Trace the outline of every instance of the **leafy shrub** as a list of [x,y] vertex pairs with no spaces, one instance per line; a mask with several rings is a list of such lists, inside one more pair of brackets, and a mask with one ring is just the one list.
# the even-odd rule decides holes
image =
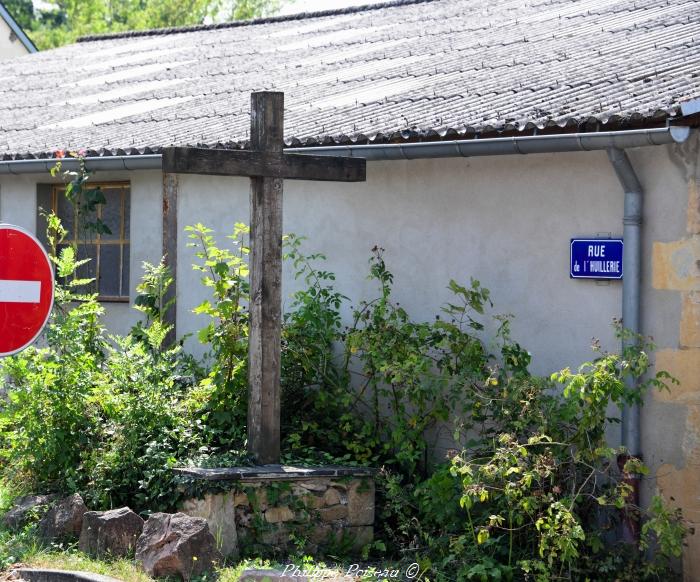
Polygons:
[[200,384],[196,400],[199,404],[200,421],[206,425],[214,455],[224,449],[238,449],[241,456],[245,456],[243,443],[246,437],[247,395],[248,303],[249,291],[247,255],[248,249],[243,240],[250,230],[244,224],[236,224],[233,233],[227,237],[233,243],[233,251],[216,245],[212,230],[201,224],[186,228],[200,262],[193,265],[194,269],[201,273],[201,283],[212,292],[212,300],[207,299],[194,309],[195,313],[206,315],[210,321],[198,333],[200,341],[209,346],[211,363],[208,375]]
[[[45,335],[45,347],[31,347],[16,356],[3,360],[0,372],[8,397],[0,413],[0,451],[7,476],[33,489],[48,488],[68,492],[80,491],[94,507],[111,507],[129,503],[133,508],[154,510],[173,507],[175,487],[172,466],[200,444],[201,427],[188,409],[188,388],[197,382],[200,372],[193,359],[183,354],[181,346],[163,349],[162,342],[168,330],[153,310],[148,326],[138,325],[128,337],[107,336],[100,322],[103,311],[94,294],[82,294],[78,292],[87,282],[76,277],[76,270],[83,261],[75,261],[75,248],[65,247],[57,257],[56,250],[66,234],[56,216],[48,215],[50,256],[63,283],[56,286],[56,302]],[[147,266],[149,276],[162,279],[159,292],[164,294],[171,279],[165,269]]]

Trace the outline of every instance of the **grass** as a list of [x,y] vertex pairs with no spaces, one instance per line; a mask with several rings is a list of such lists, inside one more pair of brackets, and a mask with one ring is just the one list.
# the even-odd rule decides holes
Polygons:
[[129,582],[150,582],[154,580],[137,567],[134,562],[126,559],[120,559],[107,562],[93,559],[79,552],[73,550],[59,551],[42,550],[22,560],[22,563],[29,567],[81,571],[87,571],[112,577]]
[[[75,544],[67,545],[53,544],[48,546],[43,544],[36,538],[33,526],[19,532],[13,532],[0,528],[0,577],[15,565],[20,564],[24,567],[80,571],[86,571],[112,577],[125,582],[152,582],[156,580],[144,573],[132,559],[94,559],[76,549]],[[243,560],[234,565],[223,568],[218,571],[218,582],[237,582],[244,569],[251,568],[260,569],[273,568],[284,569],[285,564],[271,562],[266,560],[255,559],[253,560]],[[212,576],[207,575],[192,580],[192,582],[202,582],[214,580]],[[313,561],[306,557],[303,561],[306,567],[313,567]],[[301,560],[293,560],[301,567]]]
[[[61,549],[56,547],[48,548],[37,546],[33,551],[9,561],[3,561],[3,571],[7,571],[14,563],[21,563],[23,567],[79,571],[83,571],[100,574],[128,582],[151,582],[155,580],[142,571],[134,561],[129,559],[100,560],[89,557],[73,548]],[[245,560],[232,567],[227,567],[218,571],[218,582],[237,582],[243,570],[247,568],[263,568],[274,567],[270,563],[259,560]],[[213,576],[196,578],[198,582],[213,580]]]
[[[100,574],[116,578],[125,582],[152,582],[156,580],[143,572],[133,561],[128,559],[102,560],[93,559],[74,549],[57,549],[37,548],[35,552],[25,555],[21,560],[21,564],[25,567],[79,571],[83,571]],[[218,582],[238,582],[243,571],[249,568],[260,569],[275,568],[284,569],[284,565],[261,560],[243,560],[234,566],[223,568],[218,571]],[[213,580],[212,576],[193,579],[193,582],[203,582]],[[7,570],[14,562],[6,564],[3,570]],[[162,578],[158,581],[163,582]]]

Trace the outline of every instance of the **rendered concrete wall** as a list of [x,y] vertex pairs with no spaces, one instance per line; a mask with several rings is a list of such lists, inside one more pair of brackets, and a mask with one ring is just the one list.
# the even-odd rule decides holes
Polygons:
[[[492,291],[496,313],[514,313],[514,336],[532,351],[538,372],[586,360],[593,335],[611,345],[611,319],[620,315],[620,282],[603,285],[590,281],[571,281],[568,274],[569,238],[580,235],[621,234],[622,192],[603,152],[561,155],[369,163],[367,184],[285,182],[284,222],[286,231],[309,236],[307,251],[323,251],[328,257],[327,266],[337,274],[337,288],[355,302],[373,297],[377,287],[367,280],[369,251],[376,243],[384,248],[388,266],[395,274],[396,299],[417,318],[432,319],[450,297],[447,287],[450,278],[467,283],[472,275]],[[248,179],[182,176],[179,203],[179,226],[201,221],[222,235],[231,231],[235,221],[248,222]],[[204,298],[197,274],[187,266],[195,259],[184,238],[179,241],[180,272],[178,319],[181,333],[203,324],[203,318],[188,311]],[[286,272],[283,295],[288,299],[296,284]]]
[[15,35],[4,19],[0,18],[0,59],[6,59],[20,56],[28,54],[28,50]]
[[[132,189],[131,200],[130,294],[132,301],[135,296],[135,287],[138,283],[142,272],[142,262],[147,261],[155,264],[160,260],[162,243],[162,228],[160,219],[162,204],[162,184],[160,171],[145,171],[136,173],[116,172],[101,172],[93,175],[93,181],[113,181],[130,180]],[[56,182],[48,173],[11,176],[0,176],[0,221],[21,226],[34,233],[36,229],[37,201],[37,184]],[[105,323],[112,332],[125,333],[140,318],[140,313],[125,303],[105,303],[106,314]]]

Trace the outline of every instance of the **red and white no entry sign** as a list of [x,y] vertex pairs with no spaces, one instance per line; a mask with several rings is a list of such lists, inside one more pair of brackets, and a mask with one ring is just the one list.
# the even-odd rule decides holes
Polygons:
[[53,305],[54,289],[53,270],[48,256],[41,244],[34,236],[20,227],[0,223],[0,357],[12,355],[22,350],[35,341],[46,324]]

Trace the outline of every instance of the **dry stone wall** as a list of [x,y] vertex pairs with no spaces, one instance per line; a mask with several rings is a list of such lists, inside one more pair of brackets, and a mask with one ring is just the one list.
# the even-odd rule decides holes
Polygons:
[[372,474],[363,470],[346,469],[335,475],[296,474],[288,468],[284,473],[249,475],[230,483],[228,490],[208,492],[185,501],[179,509],[185,514],[206,519],[222,554],[235,557],[251,554],[283,555],[291,550],[300,549],[317,554],[332,550],[358,552],[367,544],[372,542],[375,507],[375,488]]

